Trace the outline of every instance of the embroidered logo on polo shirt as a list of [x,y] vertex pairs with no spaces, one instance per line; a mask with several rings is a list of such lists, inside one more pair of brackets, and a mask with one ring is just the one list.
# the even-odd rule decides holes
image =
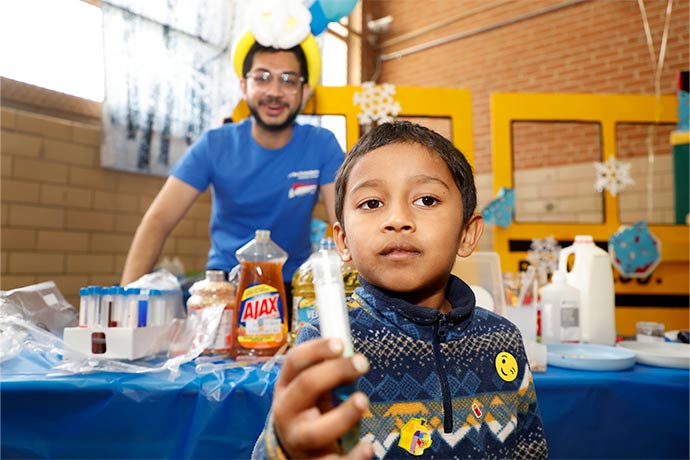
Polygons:
[[320,173],[318,169],[316,170],[312,170],[294,171],[288,174],[288,179],[297,180],[292,185],[288,192],[288,198],[292,199],[293,198],[303,196],[316,194],[318,189],[318,180]]
[[398,446],[407,451],[413,455],[418,456],[423,454],[424,450],[430,446],[432,442],[430,428],[425,418],[414,418],[409,420],[402,428]]
[[288,198],[293,198],[301,196],[315,194],[317,190],[317,184],[306,184],[294,183],[288,193]]

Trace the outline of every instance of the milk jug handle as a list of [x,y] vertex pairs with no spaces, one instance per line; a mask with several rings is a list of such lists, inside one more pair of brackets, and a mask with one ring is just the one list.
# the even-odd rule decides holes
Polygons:
[[559,253],[559,257],[558,270],[568,274],[567,266],[568,256],[575,253],[575,247],[576,246],[572,245],[565,248],[561,249]]

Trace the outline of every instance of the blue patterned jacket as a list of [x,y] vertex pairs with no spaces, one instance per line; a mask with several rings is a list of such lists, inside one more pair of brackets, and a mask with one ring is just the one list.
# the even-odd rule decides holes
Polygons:
[[[354,351],[364,354],[370,362],[370,371],[359,379],[358,386],[370,398],[370,410],[361,421],[361,438],[372,441],[377,458],[477,459],[506,458],[547,459],[547,448],[533,382],[519,330],[505,318],[475,305],[475,295],[462,280],[452,276],[445,296],[454,308],[447,314],[407,303],[364,281],[349,301]],[[254,458],[284,458],[275,438],[269,418],[267,429],[257,443]],[[303,327],[298,335],[297,342],[319,337],[318,319],[315,324]]]

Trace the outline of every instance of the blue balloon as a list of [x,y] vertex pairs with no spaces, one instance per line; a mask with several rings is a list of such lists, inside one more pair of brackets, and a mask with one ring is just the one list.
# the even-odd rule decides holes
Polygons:
[[351,13],[357,3],[358,0],[316,0],[315,3],[319,3],[325,17],[330,22],[337,21]]
[[309,10],[311,14],[312,18],[311,20],[310,29],[313,35],[316,36],[325,31],[328,25],[329,21],[325,16],[320,4],[318,0],[310,6]]

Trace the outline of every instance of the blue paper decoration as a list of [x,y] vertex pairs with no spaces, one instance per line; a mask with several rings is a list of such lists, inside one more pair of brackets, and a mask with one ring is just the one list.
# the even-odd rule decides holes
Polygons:
[[617,232],[611,236],[608,242],[608,250],[612,263],[622,275],[632,278],[644,278],[650,275],[660,261],[661,244],[657,237],[650,232],[645,221],[639,221],[630,226],[621,226]]
[[678,103],[678,118],[679,120],[675,130],[682,131],[686,131],[690,130],[690,100],[688,91],[679,90],[677,91]]
[[512,217],[514,210],[515,202],[513,189],[502,187],[497,194],[497,197],[483,209],[481,213],[487,223],[494,223],[502,228],[506,228],[510,226],[512,222]]

